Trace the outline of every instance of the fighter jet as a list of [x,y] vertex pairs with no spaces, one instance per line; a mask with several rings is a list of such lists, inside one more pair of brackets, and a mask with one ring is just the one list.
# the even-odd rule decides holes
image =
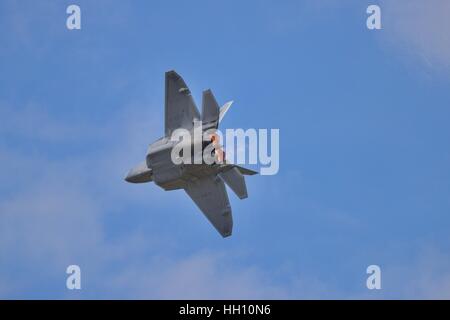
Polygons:
[[[174,131],[178,129],[185,129],[192,133],[197,130],[200,122],[202,132],[217,130],[221,120],[230,107],[232,102],[226,103],[221,109],[210,89],[203,91],[201,117],[189,89],[181,76],[174,71],[167,71],[165,75],[165,135],[151,144],[148,149],[145,161],[131,169],[125,179],[128,183],[144,183],[153,181],[157,185],[167,191],[171,190],[184,189],[211,223],[223,237],[231,236],[233,225],[232,212],[225,185],[229,186],[240,199],[248,198],[244,175],[253,175],[257,172],[226,162],[225,154],[219,145],[212,149],[211,156],[218,160],[210,164],[203,160],[199,163],[194,161],[188,161],[177,163],[173,161],[172,151],[179,141],[175,141],[171,138]],[[194,143],[201,143],[200,150],[203,151],[211,144],[217,143],[216,135],[210,134],[210,143],[200,142],[194,139],[190,141],[193,151],[195,149]]]

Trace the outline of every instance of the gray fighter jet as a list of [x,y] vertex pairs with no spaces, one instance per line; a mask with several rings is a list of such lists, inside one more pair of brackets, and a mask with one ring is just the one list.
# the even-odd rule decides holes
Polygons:
[[[201,117],[192,96],[184,80],[174,70],[165,73],[165,136],[157,140],[149,146],[145,161],[130,170],[125,180],[132,183],[144,183],[153,181],[166,191],[171,190],[184,189],[207,218],[224,238],[231,235],[233,226],[232,213],[225,185],[226,184],[233,190],[240,199],[248,198],[244,175],[253,175],[257,172],[232,164],[227,164],[225,159],[208,164],[204,161],[176,164],[172,159],[172,150],[178,142],[171,139],[173,131],[181,128],[193,132],[200,122],[203,133],[207,130],[213,131],[217,129],[219,123],[231,105],[231,101],[220,108],[210,89],[203,92],[202,109]],[[192,138],[192,150],[196,142],[201,144],[200,150],[204,150],[210,143],[199,142]],[[216,148],[210,153],[216,157],[220,155],[220,149]],[[211,144],[215,139],[211,137]]]

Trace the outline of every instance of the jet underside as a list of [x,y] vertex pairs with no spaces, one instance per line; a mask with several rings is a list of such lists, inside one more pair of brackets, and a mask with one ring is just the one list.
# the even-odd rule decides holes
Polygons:
[[197,164],[192,162],[188,163],[175,164],[171,159],[172,150],[176,142],[172,141],[170,137],[173,131],[180,128],[192,131],[197,121],[201,119],[205,129],[217,128],[220,121],[232,103],[228,103],[220,110],[211,90],[203,91],[202,114],[201,118],[189,90],[184,81],[175,71],[170,71],[166,73],[165,116],[165,136],[151,144],[148,150],[146,160],[132,169],[126,177],[126,181],[134,183],[143,183],[152,181],[165,190],[171,190],[184,189],[208,219],[223,237],[231,236],[233,226],[232,213],[225,185],[226,184],[234,191],[239,198],[243,199],[247,197],[244,175],[251,175],[257,172],[224,162],[209,164],[203,163]]

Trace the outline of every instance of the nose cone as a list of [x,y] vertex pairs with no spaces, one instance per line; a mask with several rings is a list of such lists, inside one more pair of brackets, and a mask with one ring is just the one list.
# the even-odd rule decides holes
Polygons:
[[125,181],[132,183],[143,183],[152,181],[152,171],[151,169],[147,167],[146,163],[144,162],[133,168],[129,171],[125,178]]
[[134,176],[132,171],[134,170],[130,170],[126,176],[125,178],[125,182],[126,181],[130,183],[133,183],[133,179],[134,181],[133,176]]

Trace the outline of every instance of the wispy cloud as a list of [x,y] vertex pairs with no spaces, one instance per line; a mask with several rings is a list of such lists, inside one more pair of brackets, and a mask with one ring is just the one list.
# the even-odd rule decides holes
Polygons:
[[447,18],[450,11],[450,2],[445,0],[422,1],[420,0],[401,0],[399,1],[383,1],[382,6],[383,32],[386,36],[386,40],[394,47],[408,54],[429,67],[434,69],[445,68],[447,71],[450,67],[450,37],[448,37],[448,30],[450,30],[450,19]]
[[445,252],[429,245],[425,245],[418,250],[418,254],[408,262],[395,263],[391,266],[387,267],[385,279],[386,287],[386,297],[391,298],[422,299],[450,299],[450,256]]

